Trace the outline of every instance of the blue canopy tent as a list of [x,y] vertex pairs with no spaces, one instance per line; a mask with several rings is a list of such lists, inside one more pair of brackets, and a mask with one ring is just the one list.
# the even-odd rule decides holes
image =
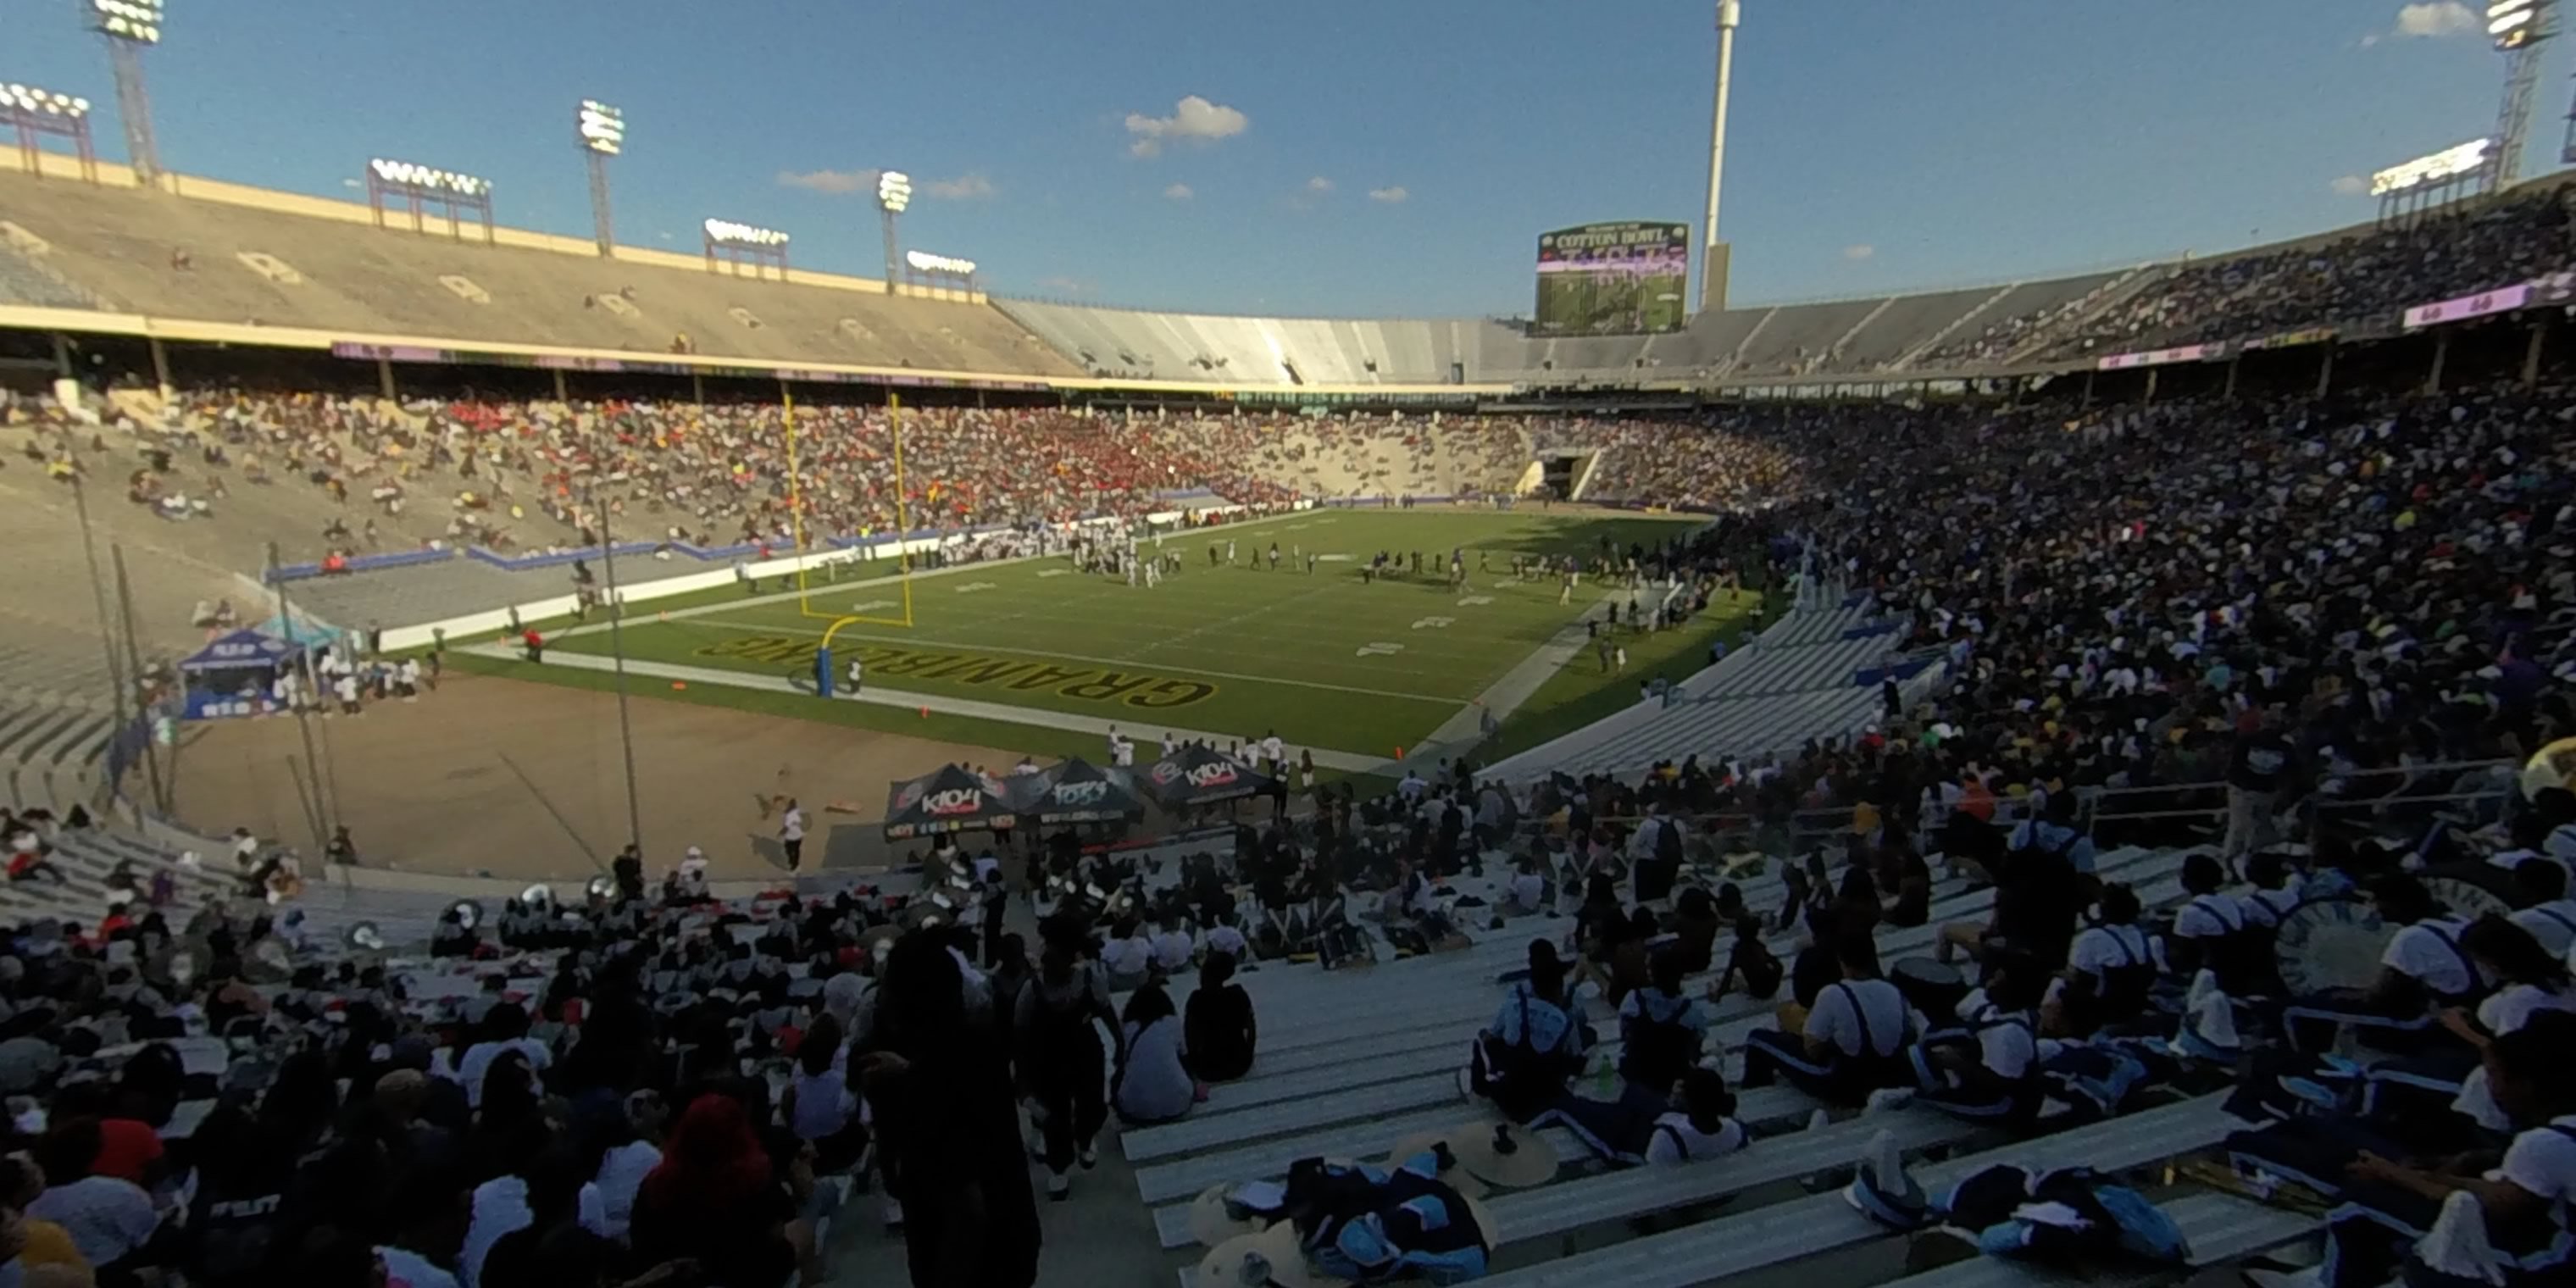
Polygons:
[[275,696],[275,682],[281,672],[302,660],[308,646],[294,644],[248,628],[224,634],[178,664],[185,690],[184,718],[201,720],[267,714],[284,709]]

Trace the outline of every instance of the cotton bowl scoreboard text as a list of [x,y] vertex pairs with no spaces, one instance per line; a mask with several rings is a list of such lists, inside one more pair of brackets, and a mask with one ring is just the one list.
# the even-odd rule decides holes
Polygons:
[[1691,229],[1688,224],[1665,221],[1629,221],[1572,227],[1541,234],[1538,245],[1536,327],[1543,334],[1632,334],[1679,330],[1686,320],[1684,297],[1689,273]]

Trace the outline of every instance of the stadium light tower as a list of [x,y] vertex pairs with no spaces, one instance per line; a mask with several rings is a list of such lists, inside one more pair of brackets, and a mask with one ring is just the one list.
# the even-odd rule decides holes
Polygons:
[[2541,49],[2557,32],[2555,0],[2492,0],[2485,8],[2487,30],[2497,50],[2506,56],[2507,75],[2496,135],[2498,148],[2493,189],[2501,189],[2519,180],[2541,63]]
[[93,184],[98,180],[89,127],[90,102],[84,98],[15,83],[0,83],[0,126],[14,130],[24,168],[30,176],[40,178],[44,173],[38,136],[51,134],[71,141],[82,177]]
[[889,295],[895,292],[901,271],[901,263],[898,253],[898,216],[908,208],[914,190],[906,173],[888,170],[879,172],[877,189],[877,200],[881,213],[885,258],[885,279]]
[[1711,138],[1707,205],[1703,227],[1702,274],[1700,312],[1723,311],[1726,302],[1730,252],[1718,233],[1733,48],[1740,17],[1740,0],[1718,0],[1716,11],[1718,46]]
[[594,237],[598,254],[603,257],[613,256],[613,232],[607,166],[608,159],[621,153],[625,135],[622,111],[595,100],[582,100],[577,113],[577,137],[587,162],[594,221]]
[[119,107],[131,167],[140,186],[156,187],[161,171],[151,117],[150,103],[141,58],[142,48],[160,43],[164,18],[164,0],[86,0],[92,24],[108,43]]

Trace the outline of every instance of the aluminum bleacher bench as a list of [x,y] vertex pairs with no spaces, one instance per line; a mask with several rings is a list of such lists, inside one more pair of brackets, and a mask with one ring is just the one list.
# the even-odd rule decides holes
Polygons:
[[1757,1140],[1736,1154],[1687,1165],[1626,1168],[1566,1182],[1498,1195],[1487,1200],[1501,1245],[1525,1243],[1601,1223],[1624,1220],[1703,1202],[1853,1163],[1878,1131],[1890,1132],[1900,1150],[1909,1153],[1971,1141],[1988,1129],[1932,1110],[1908,1110],[1871,1118],[1857,1118],[1810,1130]]
[[1343,1095],[1324,1095],[1203,1117],[1193,1116],[1176,1123],[1122,1132],[1121,1150],[1130,1161],[1145,1162],[1229,1144],[1304,1131],[1342,1121],[1391,1114],[1435,1103],[1460,1101],[1454,1072],[1443,1072],[1360,1088]]
[[[1279,1179],[1296,1160],[1316,1156],[1372,1158],[1402,1137],[1444,1130],[1494,1118],[1484,1103],[1460,1101],[1432,1111],[1342,1126],[1327,1133],[1270,1142],[1218,1155],[1204,1155],[1157,1167],[1138,1169],[1139,1189],[1148,1204],[1172,1204],[1154,1213],[1163,1248],[1189,1245],[1187,1201],[1209,1186],[1226,1182]],[[1740,1100],[1737,1118],[1752,1129],[1799,1119],[1820,1106],[1795,1089],[1776,1087],[1746,1092]],[[1564,1129],[1548,1129],[1539,1136],[1565,1164],[1593,1161],[1590,1149]]]
[[2045,1288],[2080,1283],[2089,1288],[2154,1288],[2186,1279],[2198,1270],[2225,1265],[2289,1247],[2317,1234],[2321,1228],[2317,1218],[2221,1194],[2196,1194],[2159,1205],[2178,1224],[2189,1245],[2189,1264],[2172,1266],[2128,1265],[2095,1268],[2078,1277],[2029,1262],[1986,1256],[1893,1280],[1882,1288]]
[[[1293,1035],[1277,1042],[1265,1023],[1262,1048],[1251,1074],[1234,1085],[1255,1096],[1272,1079],[1329,1068],[1349,1069],[1414,1053],[1439,1052],[1463,1061],[1464,1045],[1489,1017],[1486,1009],[1499,1003],[1499,993],[1487,982],[1473,991],[1443,991],[1437,1004],[1391,1010],[1372,1007],[1345,1016],[1342,1029],[1328,1038],[1321,1033]],[[1887,961],[1931,951],[1943,921],[1973,918],[1985,910],[1990,891],[1935,906],[1933,919],[1920,927],[1882,929],[1878,937],[1880,957]],[[2101,865],[2104,874],[2139,881],[2141,899],[2151,906],[2181,896],[2171,872],[2180,865],[2178,855],[2160,863],[2147,856]],[[1713,1026],[1769,1017],[1777,1001],[1736,995],[1707,1008]],[[1608,1026],[1614,1018],[1606,1006],[1596,1004],[1588,1009],[1596,1026]]]
[[[1446,974],[1428,988],[1429,976],[1403,975],[1410,995],[1401,1000],[1352,1009],[1346,999],[1335,999],[1336,1014],[1303,1022],[1292,1019],[1277,1024],[1264,1017],[1262,1055],[1257,1057],[1254,1078],[1272,1072],[1267,1059],[1275,1053],[1322,1045],[1353,1052],[1357,1059],[1421,1047],[1426,1026],[1434,1028],[1447,1040],[1442,1022],[1457,1018],[1462,1008],[1477,1010],[1500,1001],[1492,975]],[[1980,917],[1992,908],[1992,889],[1958,894],[1934,904],[1924,927],[1880,930],[1879,941],[1881,959],[1930,950],[1942,922]],[[2096,863],[2099,875],[2134,881],[2179,865],[2179,854],[2135,848],[2108,852]],[[1770,939],[1776,952],[1790,948],[1801,930],[1777,931]],[[1395,1044],[1344,1046],[1351,1038],[1397,1038]],[[1348,984],[1367,984],[1376,971],[1351,974]],[[1390,986],[1408,963],[1387,966]],[[1714,978],[1715,970],[1691,978],[1694,988]],[[1474,1017],[1479,1024],[1488,1017],[1479,1012]]]
[[[1245,1096],[1232,1111],[1220,1110],[1163,1127],[1144,1128],[1121,1136],[1121,1152],[1135,1163],[1252,1140],[1309,1131],[1347,1120],[1396,1114],[1456,1101],[1454,1072],[1475,1029],[1454,1016],[1445,1023],[1426,1023],[1412,1030],[1276,1057],[1269,1075],[1235,1084]],[[1773,1002],[1739,997],[1709,1009],[1720,1053],[1731,1053],[1752,1030],[1769,1026]],[[1938,928],[1929,925],[1881,934],[1883,955],[1926,948]],[[1352,1088],[1351,1069],[1375,1069],[1379,1065],[1427,1071]],[[2182,897],[2178,881],[2167,875],[2140,890],[2150,906]],[[1272,1087],[1295,1087],[1294,1097],[1270,1095]],[[1618,1043],[1604,1043],[1603,1053],[1614,1059]],[[1292,1064],[1295,1072],[1278,1071],[1279,1064]]]
[[[1624,1288],[1682,1288],[1785,1264],[1886,1236],[1890,1231],[1853,1209],[1840,1193],[1826,1193],[1751,1210],[1492,1276],[1479,1282],[1497,1288],[1597,1288],[1604,1283]],[[2215,1146],[2240,1124],[2220,1111],[2224,1096],[2212,1095],[1915,1169],[1915,1177],[1929,1194],[1940,1196],[1960,1178],[1999,1162],[2041,1168],[2082,1164],[2108,1173]]]

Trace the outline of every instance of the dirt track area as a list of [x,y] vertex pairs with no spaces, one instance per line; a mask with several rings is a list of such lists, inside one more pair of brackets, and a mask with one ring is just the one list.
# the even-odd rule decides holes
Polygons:
[[[361,716],[312,720],[315,751],[330,768],[322,781],[367,865],[411,871],[579,881],[604,870],[628,835],[628,814],[615,697],[608,693],[453,673],[437,691],[417,701],[374,703]],[[762,877],[784,870],[774,815],[764,818],[761,799],[774,793],[796,796],[809,816],[806,870],[880,866],[895,852],[878,834],[888,784],[958,760],[999,770],[1018,758],[1012,753],[645,697],[630,703],[647,872],[656,880],[692,843],[706,849],[715,879]],[[243,825],[317,856],[320,846],[308,808],[313,779],[296,720],[273,717],[186,725],[174,772],[178,817],[212,833]],[[853,813],[830,812],[835,801],[856,807]]]

